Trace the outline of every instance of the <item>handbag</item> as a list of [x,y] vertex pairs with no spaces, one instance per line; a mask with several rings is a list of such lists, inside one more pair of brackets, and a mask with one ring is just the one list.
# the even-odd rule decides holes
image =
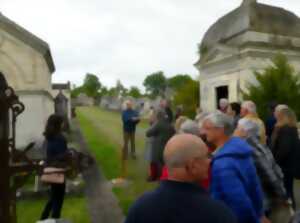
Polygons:
[[45,169],[44,167],[43,173],[41,177],[41,181],[44,183],[53,184],[63,184],[65,181],[65,169],[61,168],[50,167],[46,167]]

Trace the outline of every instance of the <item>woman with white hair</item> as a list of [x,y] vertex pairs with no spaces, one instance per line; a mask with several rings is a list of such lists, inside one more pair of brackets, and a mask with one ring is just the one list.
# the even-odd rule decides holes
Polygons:
[[234,134],[236,136],[243,138],[253,147],[254,151],[253,156],[258,175],[260,179],[264,193],[264,207],[266,212],[272,213],[272,211],[277,210],[281,204],[287,204],[286,197],[286,191],[284,187],[283,178],[283,174],[281,168],[277,165],[275,160],[269,148],[261,144],[259,140],[259,126],[253,121],[245,119],[241,119],[238,123],[238,126]]

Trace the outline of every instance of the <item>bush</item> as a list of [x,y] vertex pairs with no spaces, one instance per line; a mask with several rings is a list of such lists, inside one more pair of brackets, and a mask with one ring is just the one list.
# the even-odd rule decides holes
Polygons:
[[250,100],[254,101],[257,105],[258,113],[262,118],[266,118],[268,111],[268,107],[267,105],[271,102],[275,102],[281,104],[286,104],[292,108],[296,112],[298,117],[300,117],[300,79],[299,74],[295,73],[294,69],[288,62],[287,58],[283,55],[279,54],[272,61],[273,65],[268,67],[262,72],[255,72],[255,76],[258,82],[258,85],[248,85],[248,92],[243,94],[245,100]]

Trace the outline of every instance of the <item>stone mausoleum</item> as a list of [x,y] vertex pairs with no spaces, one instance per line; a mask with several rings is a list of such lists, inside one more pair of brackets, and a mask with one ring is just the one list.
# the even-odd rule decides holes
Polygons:
[[255,83],[254,71],[259,71],[272,64],[271,60],[276,54],[280,53],[285,55],[296,70],[300,72],[300,18],[293,13],[285,9],[274,6],[263,4],[255,0],[243,0],[240,6],[218,20],[207,31],[199,47],[200,59],[195,65],[200,72],[201,94],[201,106],[204,110],[213,111],[217,108],[217,103],[220,98],[228,98],[230,102],[240,101],[242,97],[241,91],[246,90],[247,83]]
[[9,85],[14,88],[21,101],[25,104],[26,108],[25,112],[19,117],[17,124],[17,147],[21,148],[28,144],[29,142],[38,140],[38,138],[42,136],[48,116],[54,112],[54,101],[51,92],[52,88],[51,83],[51,78],[52,74],[55,70],[54,64],[48,44],[34,35],[24,29],[0,13],[0,72],[3,73]]

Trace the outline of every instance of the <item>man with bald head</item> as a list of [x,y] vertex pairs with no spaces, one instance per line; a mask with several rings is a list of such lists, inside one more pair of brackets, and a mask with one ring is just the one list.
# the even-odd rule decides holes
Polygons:
[[188,134],[180,134],[171,138],[168,142],[165,148],[164,155],[165,162],[169,171],[169,179],[161,182],[159,187],[154,191],[144,194],[131,208],[125,223],[200,223],[236,223],[236,219],[229,209],[219,202],[213,200],[207,195],[206,191],[197,185],[199,181],[207,178],[208,170],[210,163],[207,147],[199,137]]

